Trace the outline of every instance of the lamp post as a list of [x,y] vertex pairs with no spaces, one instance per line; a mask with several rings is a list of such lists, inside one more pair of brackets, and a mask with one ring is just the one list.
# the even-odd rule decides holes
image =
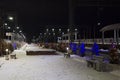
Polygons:
[[[12,26],[12,29],[14,24],[14,22],[13,24],[14,18],[13,16],[8,16],[8,21],[12,23],[9,23],[10,27],[7,28],[10,30]],[[11,40],[13,44],[13,32],[10,33],[9,31],[8,41],[10,36],[11,36]],[[14,31],[15,30],[13,30],[13,31]]]
[[9,55],[8,57],[9,50],[8,49],[4,50],[6,51],[5,60],[9,60]]
[[77,29],[75,29],[75,41],[77,41]]
[[[12,36],[10,31],[9,30],[6,34],[7,37],[8,35],[8,40],[10,40],[10,36]],[[12,29],[10,28],[12,27],[7,27],[8,30]]]
[[68,40],[69,42],[67,43],[71,42],[71,36],[70,29],[67,29],[68,35]]

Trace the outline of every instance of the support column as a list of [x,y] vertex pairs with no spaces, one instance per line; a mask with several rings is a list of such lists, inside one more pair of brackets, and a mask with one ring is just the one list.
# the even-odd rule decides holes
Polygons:
[[104,30],[102,33],[102,44],[104,44]]
[[61,36],[61,41],[63,44],[63,36]]
[[77,41],[77,32],[75,32],[75,41]]
[[119,28],[117,31],[117,45],[119,45]]
[[66,36],[64,36],[65,38],[65,42],[66,44],[67,40]]
[[114,29],[114,41],[116,44],[116,29]]
[[95,26],[93,27],[94,35],[93,41],[95,42],[96,35]]

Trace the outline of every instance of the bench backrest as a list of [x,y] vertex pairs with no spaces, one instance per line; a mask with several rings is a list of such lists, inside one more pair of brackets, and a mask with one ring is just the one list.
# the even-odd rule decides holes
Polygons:
[[93,55],[93,59],[100,61],[104,61],[104,57],[103,56],[99,56]]

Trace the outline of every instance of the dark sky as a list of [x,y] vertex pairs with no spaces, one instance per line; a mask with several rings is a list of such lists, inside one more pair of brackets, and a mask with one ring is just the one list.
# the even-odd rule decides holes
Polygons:
[[[30,35],[34,34],[37,35],[41,32],[44,32],[40,29],[46,26],[47,25],[64,25],[68,24],[68,6],[67,1],[59,0],[42,0],[38,1],[32,0],[34,1],[20,1],[18,6],[19,12],[19,16],[18,14],[19,18],[20,24],[24,24],[22,25],[25,26],[24,30]],[[29,32],[28,30],[29,27]]]
[[[18,19],[22,20],[23,17],[25,19],[20,23],[24,23],[29,24],[25,22],[27,22],[32,23],[29,25],[37,25],[35,26],[39,25],[54,24],[52,25],[57,24],[66,24],[67,22],[67,17],[68,13],[67,13],[68,11],[67,2],[64,1],[63,3],[61,0],[51,0],[53,1],[48,0],[36,1],[33,0],[33,1],[20,2],[18,8],[19,6],[19,16],[23,16],[22,17]],[[64,21],[62,20],[65,19]],[[30,21],[27,21],[28,20]]]
[[[23,27],[23,31],[29,35],[37,35],[43,30],[40,28],[43,28],[47,25],[68,25],[68,12],[68,0],[0,0],[0,5],[10,9],[14,9],[17,11],[18,19],[18,23]],[[101,27],[103,27],[103,26],[115,23],[119,23],[120,21],[120,4],[118,0],[109,1],[101,0],[76,0],[81,3],[74,9],[74,21],[75,25],[88,25],[86,26],[90,28],[90,26],[96,26],[99,21],[101,23]]]
[[0,4],[4,6],[5,8],[14,9],[17,11],[18,19],[18,23],[23,26],[24,31],[28,34],[31,35],[35,34],[35,35],[40,33],[41,29],[41,27],[45,27],[47,25],[64,25],[68,24],[68,0],[0,0]]

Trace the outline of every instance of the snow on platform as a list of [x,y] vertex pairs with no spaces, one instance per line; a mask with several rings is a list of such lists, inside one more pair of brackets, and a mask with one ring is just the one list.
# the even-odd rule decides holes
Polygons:
[[[1,66],[0,71],[0,79],[3,80],[120,80],[120,77],[118,76],[113,75],[108,72],[98,72],[92,69],[93,68],[88,68],[86,65],[86,63],[83,58],[79,58],[78,56],[72,55],[71,58],[65,58],[61,55],[50,55],[30,56],[26,56],[26,51],[20,50],[16,50],[15,52],[17,55],[18,59],[11,59],[7,61]],[[27,48],[23,50],[25,50],[28,48],[26,47]],[[1,60],[2,62],[2,59]]]

